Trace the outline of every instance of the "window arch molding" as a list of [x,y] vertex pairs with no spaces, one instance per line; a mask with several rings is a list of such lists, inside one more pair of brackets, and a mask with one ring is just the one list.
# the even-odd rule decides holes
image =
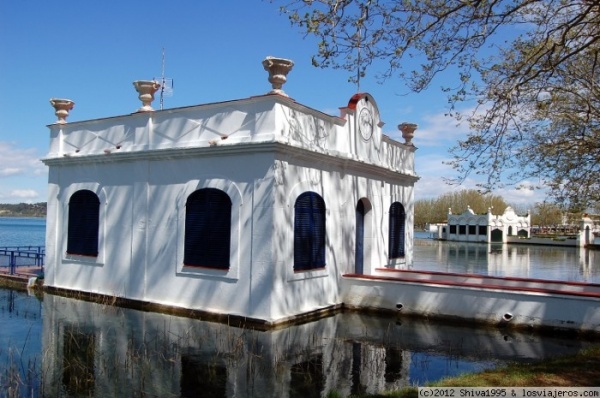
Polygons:
[[294,272],[309,271],[326,267],[326,230],[325,201],[320,195],[312,191],[307,191],[299,195],[295,202],[294,211]]
[[[355,242],[354,253],[355,257],[354,262],[355,262],[353,271],[357,274],[357,261],[361,266],[363,273],[370,273],[373,241],[374,239],[373,218],[373,205],[368,196],[359,196],[355,209]],[[362,260],[356,257],[362,250]],[[359,215],[359,206],[362,206],[362,214]],[[362,242],[356,241],[362,237]],[[362,231],[358,229],[362,227]]]
[[[406,253],[406,215],[405,206],[399,201],[394,201],[390,204],[388,213],[389,217],[388,232],[388,256],[391,262],[405,257]],[[459,226],[465,226],[462,222]]]
[[[241,190],[236,183],[222,176],[210,175],[204,175],[197,179],[187,182],[180,191],[176,199],[177,225],[177,238],[176,273],[180,275],[198,275],[220,279],[237,280],[239,277],[239,268],[242,245],[240,244],[240,232],[241,212],[244,202]],[[220,269],[189,267],[184,266],[185,242],[186,204],[189,197],[195,192],[205,188],[211,188],[219,190],[227,194],[231,202],[230,254],[229,269]]]
[[[286,201],[287,207],[293,209],[297,198],[303,193],[306,192],[311,191],[316,193],[325,199],[325,196],[321,184],[316,183],[307,180],[303,180],[294,185],[287,193]],[[327,204],[326,202],[326,207],[328,212]]]
[[[329,264],[328,257],[329,238],[327,232],[328,219],[330,212],[330,208],[328,207],[327,198],[322,189],[322,185],[313,181],[303,180],[294,185],[287,193],[285,198],[286,212],[285,216],[291,228],[287,228],[282,238],[283,256],[286,258],[294,258],[294,228],[295,206],[297,198],[305,192],[313,192],[319,195],[325,201],[325,223],[326,227],[325,236],[325,262]],[[288,281],[308,279],[314,278],[327,277],[329,268],[327,267],[299,272],[295,272],[292,264],[286,262],[285,267]]]
[[[57,196],[57,202],[61,209],[56,213],[60,220],[59,234],[61,241],[58,247],[61,247],[61,255],[64,260],[103,265],[105,260],[105,247],[106,225],[107,210],[108,204],[106,189],[98,183],[93,182],[72,184],[60,190]],[[72,196],[79,191],[90,191],[96,194],[99,200],[99,214],[98,221],[99,225],[98,232],[98,253],[97,257],[73,255],[67,254],[69,215],[69,202]]]
[[213,268],[227,271],[230,267],[231,243],[231,200],[227,192],[214,188],[202,188],[189,195],[186,204],[186,208],[184,255],[184,266]]

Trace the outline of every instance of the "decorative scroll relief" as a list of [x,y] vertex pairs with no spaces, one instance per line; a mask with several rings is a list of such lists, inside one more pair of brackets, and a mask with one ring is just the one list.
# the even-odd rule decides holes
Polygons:
[[309,183],[314,186],[317,185],[321,184],[321,176],[322,172],[321,170],[313,169],[308,169],[307,171],[307,175]]
[[323,148],[330,134],[325,125],[325,122],[313,116],[301,113],[289,108],[285,114],[287,125],[287,135],[294,141],[302,143],[307,146]]
[[389,144],[384,142],[380,151],[382,159],[381,158],[382,165],[396,171],[400,171],[406,173],[414,173],[414,158],[410,155],[412,155],[408,150],[402,147]]
[[390,145],[387,145],[386,158],[387,162],[387,166],[391,169],[396,170],[396,171],[402,168],[402,161],[400,158],[398,148],[396,148]]
[[276,160],[274,163],[273,169],[273,173],[276,186],[277,185],[283,185],[284,183],[285,176],[287,167],[287,163],[280,160]]

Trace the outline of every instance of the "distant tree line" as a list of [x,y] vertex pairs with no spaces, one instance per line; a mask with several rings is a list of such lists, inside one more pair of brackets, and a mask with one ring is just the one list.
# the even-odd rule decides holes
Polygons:
[[0,205],[0,216],[5,217],[46,217],[47,205],[45,202],[40,202],[38,203],[1,204]]
[[[490,208],[493,215],[501,215],[508,206],[512,207],[518,215],[526,215],[529,210],[531,216],[531,224],[541,226],[576,225],[582,217],[582,213],[566,212],[557,205],[553,203],[544,202],[536,203],[530,208],[506,203],[501,196],[490,194],[482,194],[476,190],[463,190],[456,192],[447,193],[432,199],[422,199],[415,201],[415,218],[414,225],[416,230],[423,230],[427,224],[442,223],[447,222],[449,208],[455,214],[462,214],[469,206],[475,214],[486,214]],[[597,213],[598,209],[592,210]]]
[[500,196],[489,194],[484,195],[475,190],[462,190],[460,191],[447,193],[432,199],[423,199],[415,201],[415,220],[414,224],[416,229],[424,229],[426,224],[431,223],[442,223],[447,221],[449,208],[455,214],[461,214],[469,207],[477,214],[484,214],[492,207],[492,214],[502,214],[508,205]]

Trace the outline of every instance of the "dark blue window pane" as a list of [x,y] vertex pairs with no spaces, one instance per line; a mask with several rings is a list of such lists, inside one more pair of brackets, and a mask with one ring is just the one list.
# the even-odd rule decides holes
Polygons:
[[405,256],[405,224],[406,216],[404,208],[401,203],[395,202],[390,206],[389,221],[389,248],[390,258],[399,258]]
[[71,197],[69,203],[68,233],[67,244],[67,253],[71,254],[89,256],[98,256],[99,211],[100,201],[94,192],[87,190],[82,190],[74,193]]
[[186,207],[184,264],[191,266],[200,266],[224,269],[229,269],[230,251],[231,221],[231,200],[225,192],[212,188],[206,188],[194,192],[187,199]]
[[325,267],[325,242],[326,238],[325,217],[325,202],[319,195],[313,192],[305,192],[298,197],[295,204],[294,231],[294,271],[305,270]]

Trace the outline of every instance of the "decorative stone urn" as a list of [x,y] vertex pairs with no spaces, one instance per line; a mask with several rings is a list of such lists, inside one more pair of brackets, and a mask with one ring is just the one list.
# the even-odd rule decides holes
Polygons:
[[402,136],[405,140],[405,144],[408,145],[414,146],[415,145],[411,142],[414,136],[414,131],[417,129],[418,125],[413,123],[403,123],[399,125],[398,124],[398,129],[402,132]]
[[72,110],[75,104],[72,100],[66,99],[50,98],[50,104],[55,108],[55,114],[58,118],[56,123],[63,124],[67,123],[66,119],[69,115],[69,111]]
[[272,86],[272,90],[267,94],[278,94],[284,96],[289,96],[282,90],[282,86],[287,80],[287,74],[290,72],[294,65],[293,61],[286,59],[267,56],[262,63],[265,69],[270,74],[268,79]]
[[147,112],[154,111],[151,104],[154,99],[154,94],[161,86],[157,81],[151,80],[139,80],[133,82],[134,87],[139,94],[139,98],[142,102],[143,106],[136,111],[138,112]]

